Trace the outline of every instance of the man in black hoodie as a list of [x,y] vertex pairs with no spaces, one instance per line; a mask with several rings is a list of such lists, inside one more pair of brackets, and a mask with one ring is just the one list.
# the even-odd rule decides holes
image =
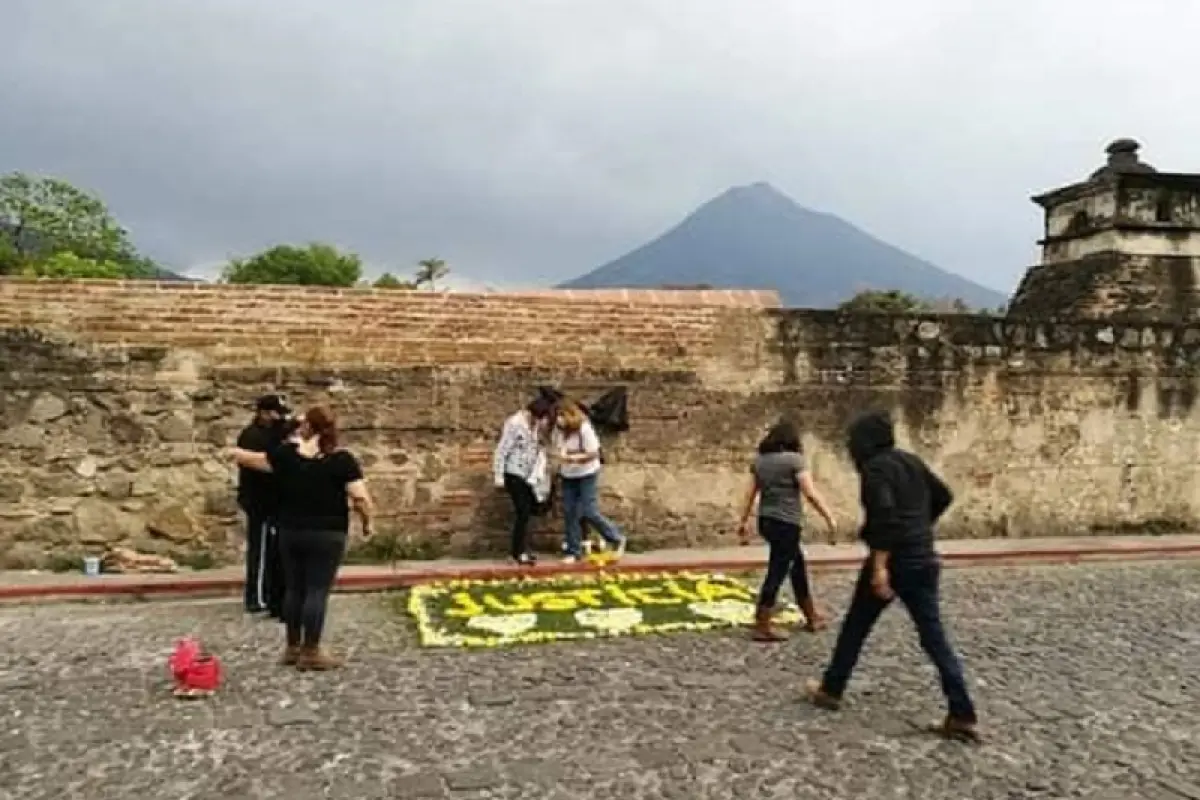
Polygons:
[[945,736],[977,741],[976,716],[961,664],[947,636],[941,619],[939,595],[940,561],[934,546],[933,525],[952,503],[952,493],[917,455],[895,448],[893,420],[884,412],[870,412],[858,418],[849,428],[848,448],[860,477],[864,522],[860,536],[871,550],[859,575],[851,604],[841,628],[831,660],[821,680],[807,683],[809,701],[820,707],[836,711],[865,641],[876,621],[896,596],[903,602],[916,628],[921,646],[937,668],[949,708],[946,718],[934,728]]

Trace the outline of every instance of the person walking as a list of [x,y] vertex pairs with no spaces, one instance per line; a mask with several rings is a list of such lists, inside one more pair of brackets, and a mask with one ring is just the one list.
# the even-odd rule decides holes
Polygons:
[[752,635],[756,641],[771,643],[783,641],[787,638],[772,626],[779,592],[785,579],[789,577],[795,598],[806,618],[806,629],[812,632],[822,630],[826,625],[813,600],[802,543],[803,498],[808,500],[832,532],[835,527],[833,514],[817,489],[803,455],[798,429],[790,422],[782,421],[771,428],[758,446],[758,454],[751,468],[751,479],[746,493],[739,529],[740,539],[744,545],[750,542],[750,518],[757,498],[758,502],[758,532],[768,545],[768,566],[758,599]]
[[546,468],[546,457],[541,439],[554,415],[555,405],[551,399],[543,394],[506,419],[493,458],[493,475],[495,488],[504,489],[512,502],[514,515],[511,532],[510,556],[518,565],[525,566],[536,564],[536,558],[528,549],[528,526],[539,502],[533,485],[544,477],[538,473]]
[[[254,614],[268,612],[272,618],[282,619],[282,603],[285,581],[280,558],[276,519],[279,499],[275,477],[270,474],[239,466],[237,501],[246,518],[245,576],[243,597],[244,611]],[[285,421],[291,412],[284,399],[275,393],[260,397],[256,402],[254,418],[238,435],[236,447],[240,449],[264,454],[278,446],[283,441]]]
[[599,511],[599,475],[602,467],[600,442],[592,424],[579,406],[570,402],[561,408],[558,414],[554,440],[558,458],[564,518],[564,563],[576,563],[583,555],[583,526],[585,522],[597,532],[605,543],[614,549],[617,559],[624,554],[626,540],[615,524]]
[[282,557],[286,576],[284,611],[286,643],[281,663],[303,670],[327,671],[342,666],[344,662],[321,648],[328,602],[347,545],[351,507],[360,519],[364,538],[372,535],[373,506],[360,464],[352,453],[340,447],[337,420],[329,409],[317,405],[306,412],[294,438],[266,453],[235,449],[234,458],[241,467],[275,474],[278,480],[280,502],[278,516]]
[[871,550],[863,564],[829,664],[820,680],[809,680],[806,685],[807,696],[816,707],[837,710],[863,646],[878,618],[897,596],[901,600],[916,628],[920,645],[936,667],[948,706],[948,715],[931,729],[949,738],[978,741],[976,712],[968,689],[963,667],[951,644],[942,621],[940,605],[940,561],[934,546],[934,525],[954,501],[948,486],[917,456],[895,447],[894,424],[886,412],[870,412],[853,421],[848,432],[848,449],[860,477],[864,520],[860,537]]

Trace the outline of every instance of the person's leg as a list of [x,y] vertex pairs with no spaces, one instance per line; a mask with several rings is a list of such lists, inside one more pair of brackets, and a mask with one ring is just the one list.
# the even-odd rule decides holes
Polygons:
[[563,555],[569,558],[579,558],[582,554],[582,515],[583,509],[581,504],[580,483],[579,479],[563,478],[561,484],[564,521],[564,538]]
[[786,524],[769,518],[759,517],[758,522],[759,533],[768,545],[768,556],[767,571],[758,596],[753,633],[755,641],[768,642],[784,641],[784,637],[773,629],[771,622],[780,589],[789,571],[794,547],[789,535]]
[[273,518],[266,521],[266,545],[264,550],[266,558],[264,569],[265,600],[268,612],[272,618],[283,621],[283,603],[286,581],[283,568],[280,544],[280,536],[278,526]]
[[280,550],[285,578],[285,592],[283,604],[283,618],[285,626],[287,647],[281,663],[287,665],[295,664],[302,641],[302,612],[305,588],[304,575],[304,543],[300,532],[280,530],[278,535],[280,543]]
[[817,609],[812,596],[806,561],[801,540],[800,526],[796,525],[794,533],[794,550],[791,562],[790,578],[793,592],[797,603],[806,617],[806,630],[813,632],[823,630],[826,625],[824,617]]
[[266,537],[266,519],[258,513],[247,510],[244,597],[244,608],[249,613],[259,613],[266,609],[266,600],[264,590],[264,577]]
[[937,669],[949,712],[944,726],[947,733],[973,735],[976,722],[976,712],[968,690],[962,665],[946,633],[940,612],[940,566],[935,563],[901,569],[893,573],[893,586],[897,595],[905,606],[917,630],[920,644]]
[[521,562],[528,561],[527,542],[528,527],[532,515],[535,499],[531,488],[527,482],[516,476],[510,475],[505,475],[505,486],[513,505],[514,516],[511,534],[510,553],[513,559]]
[[820,681],[811,681],[808,686],[810,699],[817,705],[828,708],[836,708],[840,702],[865,642],[879,617],[890,603],[877,596],[871,586],[871,566],[868,558],[864,563],[859,575],[849,609],[843,621],[831,659]]
[[625,539],[615,523],[602,514],[599,508],[599,486],[598,475],[594,474],[579,480],[581,516],[601,537],[605,542],[617,548],[618,554],[622,554],[625,546]]
[[342,660],[323,652],[320,647],[329,599],[346,547],[346,533],[334,531],[315,531],[304,565],[306,591],[301,613],[303,624],[302,649],[298,665],[303,669],[316,670],[334,669],[342,665]]

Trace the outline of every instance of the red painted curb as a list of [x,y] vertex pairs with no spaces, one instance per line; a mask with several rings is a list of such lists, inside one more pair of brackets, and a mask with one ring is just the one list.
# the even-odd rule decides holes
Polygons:
[[[1004,552],[942,553],[943,563],[949,567],[994,566],[1075,563],[1086,561],[1124,561],[1200,557],[1200,543],[1174,546],[1141,546],[1019,550]],[[97,598],[127,596],[224,594],[241,590],[243,583],[240,579],[186,579],[132,583],[78,583],[54,585],[0,586],[0,601],[29,600],[44,598]],[[344,575],[336,582],[339,591],[381,591],[408,588],[416,585],[451,580],[492,580],[522,577],[534,578],[595,572],[602,568],[587,565],[550,564],[526,569],[495,565],[449,569],[425,568],[387,574]],[[634,573],[680,571],[706,571],[743,572],[761,570],[764,564],[743,559],[698,559],[690,561],[628,563],[607,569],[611,572]],[[814,572],[858,568],[863,556],[812,558],[809,563]]]

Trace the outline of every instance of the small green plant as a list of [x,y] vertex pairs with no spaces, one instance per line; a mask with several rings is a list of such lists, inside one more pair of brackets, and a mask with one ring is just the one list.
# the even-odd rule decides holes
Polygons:
[[184,554],[175,559],[178,565],[196,571],[210,570],[219,567],[219,562],[215,555],[209,551],[195,551]]
[[445,553],[444,547],[432,540],[391,533],[383,533],[355,543],[348,550],[345,561],[350,564],[385,564],[400,561],[415,561],[432,560],[442,557]]
[[52,553],[47,558],[46,568],[50,571],[55,573],[78,572],[83,571],[83,559],[81,556],[58,553]]

